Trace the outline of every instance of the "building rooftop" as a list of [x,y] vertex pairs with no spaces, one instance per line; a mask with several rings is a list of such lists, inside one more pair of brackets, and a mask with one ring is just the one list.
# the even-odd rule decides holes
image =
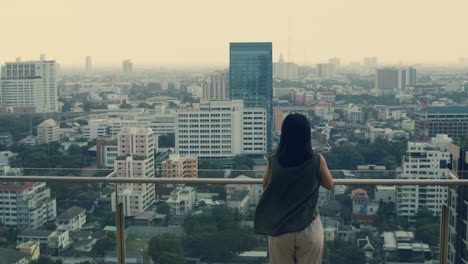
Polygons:
[[467,113],[468,115],[468,107],[464,106],[431,106],[427,107],[427,112],[430,113]]
[[242,190],[238,191],[235,191],[228,199],[231,201],[241,201],[245,199],[245,198],[249,193],[249,191],[247,190]]
[[261,257],[266,258],[267,256],[267,251],[245,251],[247,252],[240,253],[239,256],[242,257]]
[[139,220],[150,221],[156,218],[157,215],[156,212],[148,211],[144,211],[146,212],[142,212],[134,216],[134,220]]
[[57,220],[66,220],[74,218],[80,214],[87,211],[86,210],[86,209],[80,207],[74,206],[72,206],[72,207],[68,209],[64,212],[58,216],[57,215]]
[[0,264],[7,264],[16,263],[22,259],[28,256],[27,254],[20,252],[16,250],[4,248],[0,248]]
[[20,237],[48,237],[54,233],[56,231],[48,230],[26,230],[22,232],[17,236]]
[[42,122],[42,123],[37,126],[39,127],[48,127],[57,126],[57,124],[55,120],[53,119],[48,119]]

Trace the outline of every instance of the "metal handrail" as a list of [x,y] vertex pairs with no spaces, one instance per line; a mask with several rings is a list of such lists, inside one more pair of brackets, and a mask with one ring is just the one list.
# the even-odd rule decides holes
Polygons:
[[[87,177],[65,176],[0,176],[0,181],[17,182],[66,182],[89,183],[140,183],[163,184],[219,184],[223,185],[228,184],[262,184],[262,179],[245,179],[223,178],[149,178],[141,177],[129,178],[111,177],[115,175],[115,171],[105,177]],[[450,172],[450,179],[436,179],[432,180],[424,179],[423,180],[419,179],[334,179],[334,185],[436,185],[451,186],[468,185],[468,179],[456,179],[454,175]]]

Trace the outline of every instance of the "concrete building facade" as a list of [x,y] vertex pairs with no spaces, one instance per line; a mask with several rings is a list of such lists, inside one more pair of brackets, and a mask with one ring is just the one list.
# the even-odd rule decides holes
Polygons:
[[267,117],[265,109],[259,108],[244,108],[242,100],[234,100],[232,101],[211,101],[200,104],[199,108],[183,110],[180,110],[177,115],[177,127],[175,135],[176,141],[175,146],[176,150],[182,157],[187,156],[194,156],[200,158],[219,158],[232,157],[238,154],[252,154],[263,155],[267,150]]
[[1,67],[0,94],[0,106],[2,111],[11,112],[26,112],[49,113],[58,111],[58,97],[56,73],[56,62],[53,60],[39,60],[41,61],[11,62],[7,62]]
[[[450,155],[448,151],[448,145],[452,140],[446,135],[438,135],[430,140],[432,142],[408,142],[407,154],[403,156],[402,167],[403,171],[397,175],[398,179],[447,179],[447,165],[450,159]],[[422,207],[426,207],[436,215],[440,214],[442,207],[446,202],[447,198],[447,187],[441,186],[397,186],[397,214],[401,216],[414,216]]]
[[[117,173],[116,177],[129,178],[136,177],[155,178],[154,165],[154,160],[155,142],[153,132],[150,128],[123,128],[118,135],[118,155],[115,161],[115,169]],[[123,204],[125,216],[132,216],[150,209],[155,204],[155,188],[154,184],[137,184],[130,183],[117,185],[119,195],[118,202]]]

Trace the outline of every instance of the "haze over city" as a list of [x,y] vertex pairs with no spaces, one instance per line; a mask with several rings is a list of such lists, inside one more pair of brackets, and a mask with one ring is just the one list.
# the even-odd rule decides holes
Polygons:
[[5,0],[0,3],[1,32],[0,45],[0,264],[122,264],[126,263],[151,264],[285,264],[298,263],[343,264],[468,264],[468,37],[466,33],[468,0],[305,0],[171,1],[49,0],[29,1]]
[[281,53],[295,63],[308,64],[325,61],[329,57],[341,57],[343,62],[358,61],[367,56],[377,56],[380,62],[397,63],[455,63],[459,57],[468,57],[468,38],[465,19],[468,2],[461,0],[438,1],[416,0],[377,1],[371,0],[349,1],[345,0],[313,1],[300,0],[289,3],[282,1],[216,1],[212,0],[198,1],[168,1],[164,2],[146,1],[131,2],[123,1],[70,1],[46,0],[25,2],[19,1],[2,1],[0,13],[0,23],[7,25],[2,28],[3,37],[0,46],[0,61],[8,61],[19,55],[25,59],[36,58],[38,53],[45,53],[65,65],[82,65],[84,56],[91,55],[95,65],[120,64],[121,58],[130,58],[139,65],[186,64],[228,64],[228,43],[234,41],[273,41],[273,57],[275,62]]

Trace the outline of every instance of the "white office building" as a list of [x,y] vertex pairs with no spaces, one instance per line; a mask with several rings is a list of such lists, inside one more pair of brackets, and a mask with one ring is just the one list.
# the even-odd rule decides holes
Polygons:
[[[407,154],[403,156],[402,166],[403,172],[397,176],[400,179],[410,179],[414,180],[423,179],[447,179],[447,164],[450,160],[450,156],[448,150],[448,145],[452,140],[446,135],[438,135],[429,142],[408,142]],[[426,206],[436,215],[440,214],[442,206],[446,203],[447,195],[447,187],[434,185],[426,186],[397,186],[397,214],[401,216],[414,216],[422,207]]]
[[14,112],[34,112],[41,113],[58,112],[58,106],[57,84],[56,75],[56,62],[53,60],[39,60],[41,61],[7,62],[1,68],[0,97],[0,108],[4,108],[3,111]]
[[108,119],[99,118],[97,119],[92,119],[88,121],[88,125],[87,125],[82,128],[83,136],[88,140],[92,140],[98,138],[107,136],[111,134],[112,121]]
[[235,100],[231,101],[213,101],[201,103],[198,108],[180,110],[177,115],[175,139],[176,139],[175,149],[182,156],[196,156],[200,158],[219,158],[232,157],[238,154],[262,154],[266,152],[266,110],[261,108],[244,108],[242,100]]

